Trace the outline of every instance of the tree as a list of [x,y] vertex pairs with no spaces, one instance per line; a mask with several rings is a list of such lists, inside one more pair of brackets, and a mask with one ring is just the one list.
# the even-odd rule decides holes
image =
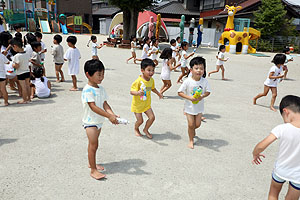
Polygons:
[[135,35],[137,30],[138,15],[140,11],[142,11],[146,8],[152,5],[155,1],[153,0],[109,0],[109,3],[118,7],[122,10],[123,14],[123,39],[128,40],[129,40],[131,35]]
[[294,32],[293,29],[295,29],[293,25],[291,25],[292,18],[290,20],[286,18],[287,11],[284,9],[284,5],[282,4],[281,0],[261,0],[261,6],[260,6],[258,11],[254,12],[255,20],[255,26],[261,31],[262,37],[266,38],[268,37],[272,37],[279,34],[282,35],[288,35]]

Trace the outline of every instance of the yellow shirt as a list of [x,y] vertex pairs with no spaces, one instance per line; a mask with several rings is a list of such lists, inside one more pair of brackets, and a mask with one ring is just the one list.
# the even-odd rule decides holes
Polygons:
[[138,91],[142,90],[144,91],[144,95],[142,96],[133,96],[131,108],[131,111],[137,113],[142,113],[146,111],[151,108],[151,92],[155,87],[154,79],[152,78],[151,77],[149,81],[144,80],[140,75],[139,78],[134,81],[131,87],[131,91]]

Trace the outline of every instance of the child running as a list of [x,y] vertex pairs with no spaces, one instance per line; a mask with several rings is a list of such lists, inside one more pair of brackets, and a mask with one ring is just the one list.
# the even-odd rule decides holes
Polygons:
[[208,73],[208,77],[210,77],[211,74],[219,72],[220,68],[222,72],[222,80],[226,80],[224,74],[225,73],[224,62],[228,61],[228,57],[226,60],[225,57],[225,52],[226,48],[225,45],[220,45],[218,54],[216,56],[217,60],[216,65],[217,65],[216,70],[212,71]]
[[176,49],[176,40],[175,39],[171,39],[170,43],[172,51],[173,51],[172,54],[172,59],[171,64],[175,66],[176,66],[176,56],[178,52],[178,49]]
[[147,35],[144,39],[144,44],[141,57],[140,59],[136,59],[136,61],[141,61],[146,58],[148,58],[148,53],[150,52],[148,52],[150,48],[150,43],[151,41]]
[[172,86],[171,81],[170,75],[172,70],[176,69],[176,66],[172,66],[171,62],[172,56],[172,49],[170,48],[165,48],[162,52],[160,56],[161,59],[163,59],[162,66],[161,74],[161,78],[163,82],[163,85],[160,91],[161,95],[166,91]]
[[0,53],[0,93],[1,93],[4,100],[4,105],[7,106],[9,105],[8,98],[8,94],[6,88],[6,71],[5,64],[9,64],[9,60],[7,58],[4,54]]
[[153,123],[155,119],[155,117],[153,111],[151,107],[151,91],[155,93],[160,97],[158,98],[163,98],[163,96],[156,90],[154,80],[152,77],[154,74],[155,66],[154,62],[150,59],[146,58],[141,63],[141,71],[142,75],[141,75],[132,83],[130,94],[133,95],[131,107],[131,111],[134,112],[135,116],[137,120],[135,123],[135,132],[136,136],[143,136],[140,132],[139,128],[143,122],[143,118],[142,113],[144,113],[147,115],[148,119],[144,128],[143,131],[149,139],[152,139],[152,135],[148,132],[150,127]]
[[82,101],[84,113],[83,116],[83,126],[86,131],[89,143],[88,146],[88,156],[89,166],[91,170],[90,176],[96,179],[103,179],[106,175],[99,172],[98,170],[104,170],[104,167],[100,165],[96,165],[96,152],[98,148],[98,140],[105,118],[109,119],[112,124],[118,124],[117,115],[115,115],[107,101],[108,97],[104,88],[100,85],[104,78],[104,71],[105,71],[103,63],[100,60],[94,59],[86,62],[84,66],[84,70],[85,74],[88,79],[88,84],[83,88],[82,95]]
[[13,49],[13,50],[18,53],[13,57],[13,66],[16,70],[17,78],[19,81],[22,91],[22,97],[24,99],[18,102],[20,104],[25,104],[29,102],[30,102],[30,76],[29,63],[30,57],[31,55],[22,48],[23,44],[21,39],[19,38],[13,38],[10,43]]
[[[55,35],[53,41],[54,45],[52,49],[52,53],[55,66],[55,71],[57,80],[55,81],[58,82],[63,82],[65,81],[64,74],[62,70],[62,67],[64,63],[64,50],[61,44],[60,46],[61,41],[62,43],[62,36],[58,35]],[[59,75],[60,73],[61,78],[60,80]]]
[[200,127],[202,115],[204,111],[204,98],[210,95],[211,90],[208,81],[205,79],[206,75],[206,66],[205,59],[201,57],[196,57],[191,60],[190,65],[191,69],[190,69],[192,76],[186,79],[181,86],[178,91],[179,96],[185,99],[184,109],[187,119],[188,124],[188,128],[189,142],[188,147],[192,149],[194,148],[194,138],[196,134],[195,130]]
[[77,47],[76,49],[77,38],[74,36],[69,36],[67,39],[67,41],[69,48],[65,54],[64,56],[64,60],[69,62],[68,66],[69,70],[69,75],[71,75],[72,79],[73,87],[69,90],[72,91],[78,91],[76,74],[77,76],[79,73],[79,61],[81,58],[81,54]]
[[128,64],[129,60],[134,59],[134,63],[136,64],[136,53],[135,51],[137,47],[136,38],[135,34],[134,36],[133,34],[130,39],[131,41],[131,52],[132,56],[131,57],[127,59],[126,63]]
[[288,62],[294,61],[293,60],[293,58],[290,54],[290,49],[289,47],[285,47],[283,50],[283,52],[286,56],[286,60],[283,67],[284,75],[283,79],[286,79],[287,78],[288,68],[287,66]]
[[158,40],[154,39],[152,41],[153,46],[152,44],[152,48],[151,51],[148,56],[151,57],[151,58],[155,64],[155,67],[158,65],[157,56],[159,52],[159,48],[158,44],[159,44]]
[[176,39],[176,48],[178,52],[177,51],[178,61],[182,60],[181,59],[181,53],[180,55],[181,47],[181,38],[178,36]]
[[283,185],[286,181],[289,181],[289,185],[285,200],[298,200],[300,196],[300,128],[300,97],[291,95],[288,95],[283,98],[280,103],[279,109],[283,119],[284,123],[275,127],[267,137],[259,143],[256,146],[253,151],[253,159],[252,163],[258,165],[262,163],[261,157],[265,158],[265,156],[261,153],[271,144],[276,140],[279,139],[279,150],[278,155],[272,174],[272,179],[268,197],[269,200],[277,200]]
[[188,55],[187,56],[187,51],[189,47],[188,43],[186,42],[182,42],[181,46],[182,50],[182,55],[180,64],[177,65],[176,68],[179,67],[181,67],[181,72],[182,72],[181,74],[178,78],[177,83],[182,83],[182,78],[187,75],[189,70],[187,66],[187,61],[190,57],[194,55],[195,53],[193,52]]
[[87,45],[88,48],[90,43],[92,40],[92,59],[97,59],[99,60],[98,54],[97,52],[99,48],[100,50],[103,46],[103,44],[98,45],[97,42],[97,37],[93,35],[92,35],[90,40],[89,41]]
[[275,65],[270,68],[267,78],[264,83],[264,89],[263,93],[258,94],[253,100],[253,104],[256,105],[256,101],[260,98],[267,95],[269,91],[270,89],[272,93],[272,95],[270,109],[276,112],[276,108],[275,110],[274,105],[277,95],[277,85],[280,80],[285,76],[283,75],[281,75],[283,68],[284,62],[285,64],[286,56],[283,54],[276,54],[273,59],[273,61],[272,61]]
[[46,98],[50,97],[51,91],[51,85],[49,80],[44,76],[43,75],[43,68],[39,67],[40,68],[34,68],[33,71],[33,77],[35,79],[31,81],[31,82],[33,86],[31,90],[31,99],[33,99],[35,95],[39,98]]

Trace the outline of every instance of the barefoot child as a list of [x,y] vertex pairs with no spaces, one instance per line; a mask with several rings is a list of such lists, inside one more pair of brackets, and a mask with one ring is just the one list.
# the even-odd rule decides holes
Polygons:
[[178,36],[176,39],[176,48],[178,52],[177,51],[178,61],[182,60],[181,59],[181,53],[180,55],[181,47],[181,38]]
[[286,56],[283,54],[276,54],[273,59],[273,61],[272,61],[275,65],[271,67],[269,71],[268,76],[264,83],[264,89],[263,93],[258,94],[253,100],[253,104],[255,105],[257,100],[258,99],[268,94],[269,90],[271,90],[272,94],[272,96],[270,108],[271,110],[276,111],[275,107],[274,109],[274,105],[277,95],[277,85],[280,79],[284,77],[284,75],[281,75],[281,74],[283,70],[283,66],[286,59]]
[[51,85],[49,80],[44,76],[43,75],[43,68],[39,67],[40,68],[34,68],[33,73],[34,80],[31,81],[31,82],[33,86],[31,90],[31,99],[33,99],[35,95],[39,98],[46,98],[50,97],[51,91]]
[[154,39],[152,41],[153,46],[152,44],[152,48],[151,51],[148,55],[153,61],[155,63],[155,67],[158,65],[157,56],[159,52],[158,40]]
[[163,85],[160,91],[161,95],[166,91],[172,86],[170,77],[171,71],[176,69],[176,66],[172,66],[171,62],[172,56],[172,49],[170,48],[165,48],[162,53],[161,52],[160,58],[163,59],[162,66],[161,74],[161,78],[163,82]]
[[142,75],[141,75],[132,83],[130,94],[133,95],[132,103],[131,107],[131,111],[134,112],[135,116],[137,120],[135,124],[135,132],[136,136],[142,136],[142,135],[139,130],[140,125],[144,122],[143,121],[142,113],[145,113],[147,115],[148,119],[144,128],[143,131],[150,140],[153,136],[149,133],[149,129],[150,127],[153,123],[155,119],[155,117],[151,107],[151,91],[155,93],[160,97],[158,98],[163,98],[163,96],[157,91],[155,87],[154,80],[152,77],[154,74],[155,66],[154,62],[150,59],[146,58],[141,63],[141,69]]
[[92,59],[98,59],[99,61],[98,53],[97,53],[99,48],[100,50],[103,46],[102,44],[98,45],[97,42],[97,37],[93,35],[92,35],[90,40],[89,41],[87,45],[88,48],[89,46],[89,44],[92,40]]
[[136,36],[134,35],[132,35],[130,41],[131,39],[131,52],[132,56],[131,57],[127,59],[126,63],[128,63],[129,60],[134,59],[134,63],[136,64],[136,53],[135,51],[137,47],[136,38]]
[[30,61],[32,65],[31,71],[32,73],[35,68],[42,68],[44,72],[44,70],[45,70],[43,65],[40,63],[42,62],[40,53],[38,53],[42,50],[41,43],[36,41],[31,43],[31,46],[33,50],[32,55]]
[[69,62],[68,66],[69,70],[69,75],[71,75],[73,84],[73,87],[69,90],[72,91],[78,91],[76,74],[77,76],[79,73],[79,59],[81,59],[81,55],[79,50],[77,49],[75,45],[77,42],[77,38],[74,36],[69,36],[67,39],[67,41],[69,48],[65,54],[64,56],[64,60]]
[[4,105],[7,106],[9,105],[8,100],[8,94],[6,88],[6,71],[5,64],[9,64],[9,60],[7,58],[4,54],[0,53],[0,93],[1,93],[4,100]]
[[175,66],[176,66],[176,56],[179,50],[177,49],[176,48],[176,40],[175,39],[171,39],[170,43],[172,51],[172,59],[171,64]]
[[[62,42],[62,36],[58,35],[55,35],[53,41],[54,45],[52,49],[52,53],[55,66],[56,78],[57,78],[56,82],[63,82],[65,81],[64,76],[62,69],[62,67],[64,63],[64,51],[63,47],[59,44]],[[61,75],[61,79],[59,79],[59,74]]]
[[102,166],[96,164],[96,152],[98,148],[98,140],[101,130],[103,124],[105,120],[105,118],[109,119],[112,124],[118,124],[117,120],[117,116],[115,115],[107,101],[108,99],[105,89],[100,85],[104,78],[104,68],[103,63],[99,60],[94,59],[86,62],[84,68],[85,74],[88,79],[88,84],[84,88],[82,92],[82,100],[84,113],[83,118],[83,126],[86,131],[87,136],[89,141],[88,148],[88,154],[89,166],[91,169],[91,177],[98,179],[103,179],[106,175],[99,172],[98,170],[105,170]]
[[22,91],[22,97],[24,99],[18,102],[20,104],[24,104],[30,102],[30,74],[29,63],[30,57],[31,55],[27,52],[24,51],[23,46],[22,40],[19,38],[13,38],[11,41],[11,45],[13,49],[13,50],[18,53],[13,57],[12,63],[13,61],[13,66],[16,70],[17,78],[20,84]]
[[191,54],[187,55],[187,51],[189,47],[187,42],[183,42],[181,45],[182,51],[182,55],[180,64],[177,65],[176,68],[179,67],[181,67],[181,72],[182,72],[180,76],[178,78],[177,83],[182,83],[182,78],[188,74],[187,60],[196,53],[192,52]]
[[208,73],[208,77],[210,77],[211,74],[219,72],[220,68],[222,72],[222,80],[226,80],[224,75],[225,71],[224,65],[223,65],[228,59],[229,58],[225,59],[225,52],[226,48],[225,45],[220,45],[218,55],[217,53],[216,59],[217,57],[217,61],[216,63],[217,67],[216,70],[212,71]]
[[293,60],[293,58],[290,54],[290,49],[289,47],[285,47],[283,50],[283,52],[286,56],[286,60],[283,67],[284,72],[284,76],[283,79],[286,79],[287,78],[288,68],[287,66],[288,62],[294,61]]
[[44,72],[44,76],[46,76],[45,71],[44,62],[45,64],[45,53],[47,52],[47,48],[45,44],[42,40],[43,34],[39,32],[36,32],[35,34],[37,42],[40,42],[41,44],[41,51],[39,53],[41,58],[41,62],[43,66]]
[[[210,95],[210,87],[207,80],[205,79],[206,73],[206,66],[205,59],[201,57],[196,57],[191,60],[190,65],[191,69],[190,69],[192,76],[186,79],[181,86],[178,91],[179,96],[185,99],[184,109],[187,119],[188,124],[188,128],[189,142],[188,147],[192,149],[194,148],[194,138],[196,134],[195,130],[200,127],[201,123],[201,118],[204,111],[204,98]],[[196,90],[202,90],[202,94],[197,97]]]
[[146,58],[148,58],[148,54],[150,49],[150,43],[151,41],[147,35],[144,39],[144,43],[141,57],[140,59],[136,59],[136,61],[141,61]]
[[285,199],[294,200],[298,200],[300,196],[300,128],[300,97],[291,95],[288,95],[283,98],[280,103],[280,112],[282,116],[284,123],[275,127],[271,132],[272,133],[259,143],[256,146],[253,151],[253,159],[252,163],[258,165],[262,162],[261,157],[265,158],[265,156],[261,153],[271,144],[276,140],[279,139],[279,150],[278,155],[272,174],[272,179],[268,199],[278,199],[278,197],[283,185],[286,181],[290,181],[289,182],[288,190]]

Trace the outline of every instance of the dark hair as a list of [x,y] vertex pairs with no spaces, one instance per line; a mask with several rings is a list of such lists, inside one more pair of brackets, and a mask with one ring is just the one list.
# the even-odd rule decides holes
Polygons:
[[22,27],[21,26],[20,24],[15,24],[14,26],[14,30],[16,30]]
[[164,49],[163,50],[160,56],[161,59],[171,59],[172,57],[172,49],[168,47]]
[[90,40],[92,41],[98,38],[94,35],[92,35]]
[[90,60],[86,61],[86,62],[84,66],[84,70],[85,74],[86,72],[91,76],[93,76],[97,71],[101,72],[105,70],[103,63],[99,60],[97,59],[94,59]]
[[276,54],[273,59],[272,61],[275,65],[284,64],[286,60],[286,55],[284,54]]
[[146,44],[146,43],[149,39],[148,35],[147,37],[146,35],[144,39],[144,44]]
[[43,37],[42,33],[38,32],[35,32],[35,36],[39,38],[42,38]]
[[11,46],[12,45],[15,45],[21,48],[23,47],[23,43],[21,38],[15,37],[10,41]]
[[226,46],[224,45],[220,45],[219,47],[219,51],[223,50],[221,49],[226,49]]
[[34,78],[40,78],[42,82],[44,82],[43,73],[43,68],[41,67],[37,67],[33,69],[33,74]]
[[280,103],[279,108],[281,114],[283,113],[283,109],[286,108],[287,108],[296,113],[300,113],[300,97],[292,95],[288,95],[284,97],[283,97]]
[[153,40],[157,38],[153,35],[150,39],[151,39],[152,42]]
[[203,65],[204,69],[204,73],[202,77],[204,77],[205,79],[206,75],[206,61],[203,57],[197,56],[199,57],[194,57],[190,62],[190,66],[191,70],[195,65]]
[[158,40],[155,38],[153,39],[152,40],[152,45],[154,45],[154,43]]
[[4,31],[0,33],[0,46],[8,47],[9,45],[9,40],[13,39],[12,38],[12,36],[8,31]]
[[179,39],[182,39],[178,36],[176,39],[177,42]]
[[188,42],[185,41],[181,43],[181,48],[182,48],[186,46],[188,46]]
[[24,37],[24,46],[28,44],[30,44],[35,41],[37,41],[36,38],[36,36],[31,33],[27,33]]
[[74,46],[77,42],[77,38],[74,36],[69,36],[66,41],[69,43],[73,44]]
[[35,50],[35,48],[37,48],[42,45],[40,44],[42,43],[35,41],[30,44],[33,50]]
[[62,36],[57,34],[57,35],[54,36],[54,40],[56,40],[59,45],[62,41]]
[[152,59],[146,58],[142,60],[141,65],[141,69],[145,70],[148,66],[152,66],[155,67],[155,64]]
[[175,39],[171,39],[170,43],[171,45],[177,42],[176,41]]
[[130,39],[132,42],[135,37],[136,39],[136,36],[135,35],[131,35]]
[[283,53],[285,54],[290,51],[290,48],[286,46],[285,48],[284,46]]
[[16,32],[15,35],[15,37],[17,37],[21,39],[22,39],[22,34],[18,32]]

